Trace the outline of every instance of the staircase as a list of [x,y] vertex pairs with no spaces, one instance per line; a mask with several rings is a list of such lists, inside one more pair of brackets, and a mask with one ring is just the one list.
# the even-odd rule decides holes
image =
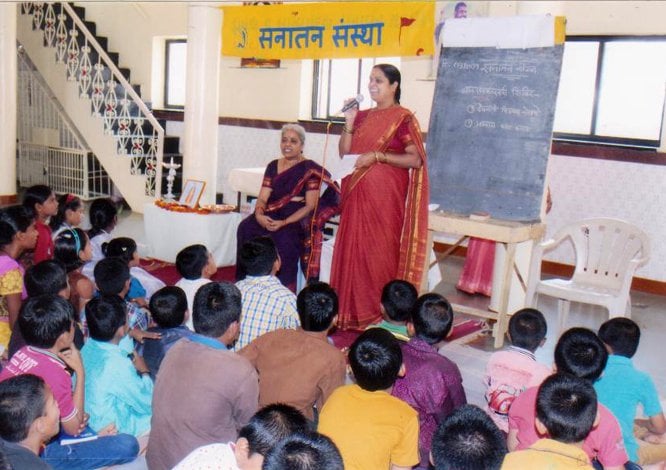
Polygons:
[[[85,20],[85,9],[68,3],[21,3],[17,30],[18,40],[24,52],[44,79],[53,96],[61,105],[78,134],[112,180],[114,185],[134,211],[143,213],[143,205],[160,196],[162,184],[162,162],[165,156],[167,162],[173,157],[175,163],[182,163],[177,137],[165,137],[164,122],[159,122],[153,115],[149,104],[140,99],[140,86],[130,84],[130,70],[119,66],[118,54],[107,50],[107,38],[96,36],[96,24]],[[179,192],[181,180],[179,174],[173,192]]]

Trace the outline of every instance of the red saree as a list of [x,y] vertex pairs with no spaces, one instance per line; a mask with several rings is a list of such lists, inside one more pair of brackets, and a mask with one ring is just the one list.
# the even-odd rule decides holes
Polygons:
[[412,283],[418,290],[423,275],[427,237],[428,203],[429,196],[425,153],[418,123],[410,111],[399,106],[383,109],[363,110],[357,115],[350,154],[358,154],[373,151],[402,154],[408,145],[415,144],[422,161],[422,168],[410,170],[379,163],[356,171],[343,180],[341,222],[336,237],[331,275],[331,284],[336,290],[340,300],[338,326],[342,329],[362,329],[381,318],[380,309],[381,292],[384,285],[392,279],[402,279]]

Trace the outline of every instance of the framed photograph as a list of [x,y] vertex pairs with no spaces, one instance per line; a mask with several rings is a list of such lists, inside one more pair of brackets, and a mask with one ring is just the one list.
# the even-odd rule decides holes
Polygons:
[[280,59],[272,59],[250,58],[241,58],[241,68],[260,68],[275,69],[280,68]]
[[205,187],[205,182],[203,181],[187,179],[185,183],[179,200],[179,204],[184,205],[193,209],[198,207],[201,196]]
[[430,78],[436,79],[438,70],[441,42],[441,32],[445,22],[448,21],[463,18],[488,16],[489,6],[487,1],[436,1],[434,4],[435,10],[434,51],[430,74]]

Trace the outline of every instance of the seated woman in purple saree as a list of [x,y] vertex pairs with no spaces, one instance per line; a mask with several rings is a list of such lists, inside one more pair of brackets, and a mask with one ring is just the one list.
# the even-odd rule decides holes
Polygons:
[[[319,274],[319,263],[324,223],[338,212],[339,189],[335,183],[330,180],[330,174],[318,164],[305,158],[302,154],[305,137],[305,131],[300,125],[288,124],[283,126],[280,146],[283,157],[268,163],[254,213],[242,221],[237,232],[238,254],[244,242],[260,236],[270,236],[276,244],[281,261],[281,268],[277,276],[284,285],[295,292],[299,258],[301,262],[301,269],[308,281],[317,279]],[[236,278],[240,280],[246,276],[237,262]],[[329,185],[320,198],[320,192],[324,184]]]

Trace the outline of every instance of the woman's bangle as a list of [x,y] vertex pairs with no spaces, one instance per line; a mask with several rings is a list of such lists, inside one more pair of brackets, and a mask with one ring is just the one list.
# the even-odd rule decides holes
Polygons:
[[377,151],[373,151],[373,155],[375,159],[375,163],[379,163],[378,153]]
[[346,124],[344,124],[342,129],[344,133],[351,135],[354,133],[353,127],[352,129],[348,128]]

